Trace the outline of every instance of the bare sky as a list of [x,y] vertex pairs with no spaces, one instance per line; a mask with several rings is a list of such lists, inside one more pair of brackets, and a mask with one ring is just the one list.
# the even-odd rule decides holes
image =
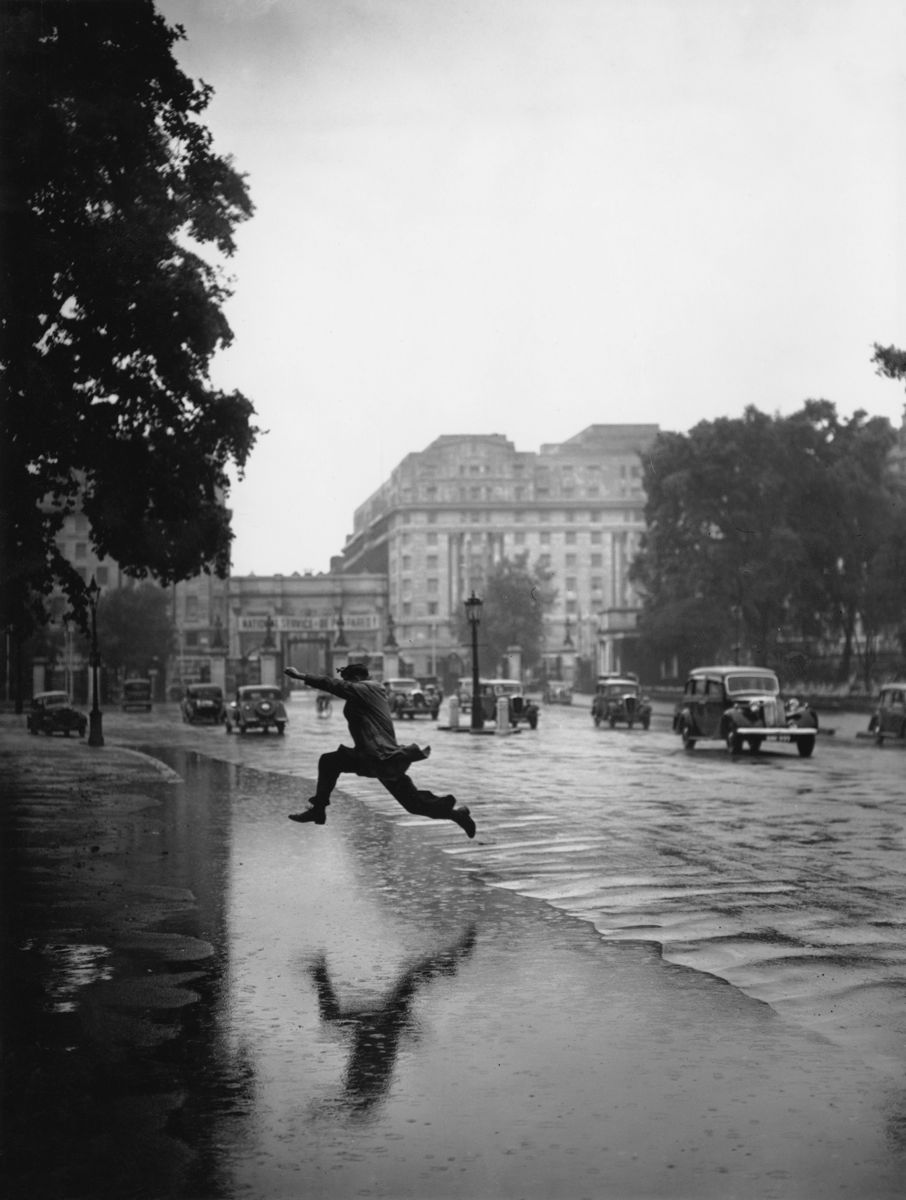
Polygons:
[[248,177],[257,215],[241,229],[228,313],[237,341],[216,363],[215,381],[249,395],[265,430],[243,481],[233,489],[235,573],[325,570],[352,528],[352,513],[402,458],[447,432],[503,433],[522,451],[567,438],[593,423],[652,422],[677,431],[720,416],[739,416],[747,405],[787,415],[815,396],[832,400],[844,416],[860,408],[900,423],[903,390],[872,372],[872,342],[905,344],[903,214],[906,8],[897,0],[303,0],[156,0],[162,14],[187,29],[176,53],[187,74],[212,84],[216,93],[206,118],[217,145]]

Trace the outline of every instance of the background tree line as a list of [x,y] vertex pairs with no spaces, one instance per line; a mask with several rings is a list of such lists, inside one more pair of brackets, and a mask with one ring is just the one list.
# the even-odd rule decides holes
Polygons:
[[[644,463],[647,529],[631,575],[644,600],[638,629],[649,649],[666,661],[675,657],[681,672],[694,663],[720,660],[757,663],[779,669],[786,679],[815,678],[819,660],[832,651],[838,655],[837,680],[848,681],[857,669],[869,684],[880,638],[892,638],[906,651],[906,478],[891,471],[891,454],[898,436],[888,420],[859,412],[843,421],[829,401],[811,400],[790,417],[769,416],[750,406],[741,418],[702,422],[685,434],[661,433]],[[902,379],[905,365],[900,351],[876,347],[875,360],[881,373]]]

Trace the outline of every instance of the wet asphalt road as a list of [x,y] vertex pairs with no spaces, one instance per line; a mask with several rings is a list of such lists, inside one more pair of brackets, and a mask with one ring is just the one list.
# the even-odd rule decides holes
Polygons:
[[[397,824],[420,826],[422,836],[487,885],[543,900],[557,909],[591,923],[606,940],[654,942],[669,961],[719,976],[793,1020],[857,1051],[874,1066],[901,1077],[906,1062],[906,751],[859,737],[868,718],[848,713],[828,716],[813,759],[801,760],[790,745],[765,746],[757,756],[730,757],[718,742],[685,753],[670,727],[670,706],[657,704],[651,730],[594,728],[584,699],[569,707],[544,707],[538,729],[503,738],[453,734],[422,720],[400,723],[399,739],[432,743],[432,758],[411,771],[419,784],[440,793],[453,792],[471,807],[480,831],[470,843],[448,825],[409,817],[374,782],[346,776],[343,788]],[[316,715],[312,695],[301,692],[292,700],[286,736],[227,736],[218,728],[185,726],[171,706],[148,716],[111,714],[114,734],[153,747],[156,734],[166,732],[167,744],[193,747],[219,759],[300,779],[297,806],[303,808],[319,754],[347,739],[339,704],[326,719]]]
[[[157,1197],[292,1200],[303,1197],[690,1197],[893,1197],[906,1177],[906,1090],[903,1086],[903,751],[856,739],[865,718],[839,718],[810,761],[783,747],[731,761],[721,747],[682,752],[663,709],[650,731],[595,730],[584,706],[543,710],[540,728],[508,738],[477,738],[407,721],[401,740],[431,741],[433,757],[412,769],[420,784],[470,802],[480,828],[473,842],[450,824],[411,818],[370,780],[344,780],[358,802],[335,801],[326,830],[292,825],[283,815],[305,803],[318,755],[346,737],[339,709],[319,720],[310,698],[293,701],[287,737],[236,736],[181,724],[174,705],[144,714],[105,713],[107,744],[143,748],[176,769],[181,785],[119,783],[100,808],[88,789],[105,754],[55,739],[35,776],[35,789],[54,764],[84,757],[87,838],[81,851],[51,850],[83,892],[36,892],[33,924],[45,934],[21,949],[44,962],[44,1012],[35,1037],[54,1065],[36,1102],[28,1196]],[[93,913],[94,893],[125,888],[114,929]],[[49,1153],[48,1134],[73,1131]]]

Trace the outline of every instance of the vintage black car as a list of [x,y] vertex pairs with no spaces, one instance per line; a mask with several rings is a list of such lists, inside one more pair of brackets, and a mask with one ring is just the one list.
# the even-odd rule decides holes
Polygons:
[[228,705],[225,725],[227,734],[235,731],[243,735],[250,730],[257,729],[266,735],[272,727],[279,735],[283,735],[288,720],[281,690],[278,686],[262,685],[246,685],[237,688],[236,698]]
[[906,741],[906,682],[894,682],[882,686],[877,707],[871,718],[869,725],[869,732],[874,734],[877,745],[882,746],[886,737]]
[[618,723],[624,723],[631,729],[637,724],[647,731],[651,720],[652,707],[649,699],[643,695],[640,685],[635,676],[610,676],[597,684],[596,693],[592,701],[591,711],[595,726],[598,727],[605,723],[614,729]]
[[123,685],[121,704],[123,711],[127,711],[131,709],[138,709],[150,712],[152,708],[152,683],[150,679],[142,678],[130,678],[125,681]]
[[397,719],[423,717],[437,718],[442,698],[436,691],[431,693],[425,690],[417,679],[410,677],[391,677],[382,682],[389,701],[392,714]]
[[80,737],[85,735],[88,723],[87,717],[73,707],[67,692],[58,690],[41,692],[34,695],[26,719],[27,730],[31,734],[44,734],[50,736],[58,732],[67,737],[74,732]]
[[190,724],[203,723],[219,724],[224,721],[226,710],[223,689],[217,685],[205,683],[187,685],[180,707],[183,721]]
[[523,722],[533,729],[537,728],[539,713],[538,705],[525,696],[522,684],[514,679],[483,679],[479,681],[482,717],[485,722],[496,722],[498,701],[502,696],[508,700],[508,723],[514,728]]
[[781,696],[777,675],[767,668],[734,666],[699,667],[689,674],[682,699],[674,713],[673,730],[680,735],[685,748],[690,751],[701,740],[721,740],[731,754],[739,754],[745,743],[752,753],[757,753],[765,741],[794,742],[801,757],[809,757],[814,752],[818,729],[817,713],[794,697],[785,704]]

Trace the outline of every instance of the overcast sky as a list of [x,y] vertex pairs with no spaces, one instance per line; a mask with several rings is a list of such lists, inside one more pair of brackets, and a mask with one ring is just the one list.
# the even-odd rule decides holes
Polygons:
[[769,413],[791,414],[808,398],[827,398],[846,416],[860,407],[900,424],[904,397],[900,385],[877,378],[870,363],[873,342],[905,344],[903,215],[906,7],[897,0],[280,0],[157,0],[160,12],[187,31],[176,52],[185,71],[216,89],[206,119],[218,147],[247,175],[257,214],[240,230],[228,315],[237,340],[215,365],[216,383],[248,394],[265,429],[243,481],[234,488],[234,573],[325,570],[351,531],[353,511],[405,456],[448,433],[502,433],[522,451],[565,439],[594,423],[646,422],[677,431],[754,405]]

